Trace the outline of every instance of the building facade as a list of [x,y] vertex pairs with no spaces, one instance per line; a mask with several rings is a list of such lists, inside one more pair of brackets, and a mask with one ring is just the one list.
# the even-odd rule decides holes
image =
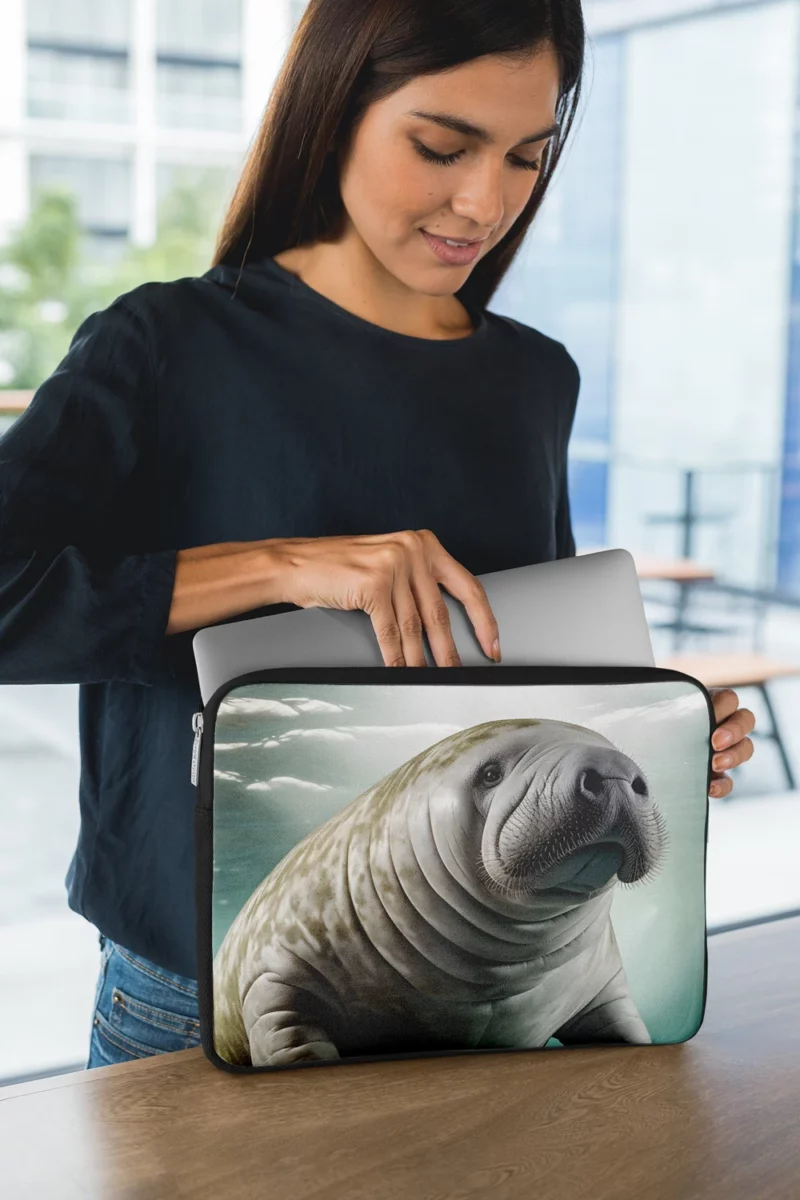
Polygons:
[[175,182],[216,176],[221,196],[231,187],[289,41],[295,12],[288,0],[4,0],[0,10],[0,196],[0,235],[25,218],[36,187],[57,182],[75,192],[80,220],[99,252],[123,240],[146,246],[155,238],[159,200]]

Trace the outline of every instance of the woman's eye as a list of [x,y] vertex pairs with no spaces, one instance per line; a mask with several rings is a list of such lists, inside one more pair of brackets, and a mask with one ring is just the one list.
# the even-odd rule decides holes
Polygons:
[[[446,166],[451,165],[456,162],[464,151],[460,151],[445,155],[438,154],[422,143],[414,141],[413,145],[420,155],[427,160]],[[513,158],[514,165],[527,170],[539,170],[541,166],[541,158],[534,161]]]

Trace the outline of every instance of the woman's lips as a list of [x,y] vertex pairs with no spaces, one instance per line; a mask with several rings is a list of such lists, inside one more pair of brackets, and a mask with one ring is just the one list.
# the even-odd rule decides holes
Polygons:
[[427,243],[439,259],[451,265],[465,265],[475,260],[480,252],[483,242],[477,242],[461,247],[451,246],[445,240],[422,229],[421,232]]

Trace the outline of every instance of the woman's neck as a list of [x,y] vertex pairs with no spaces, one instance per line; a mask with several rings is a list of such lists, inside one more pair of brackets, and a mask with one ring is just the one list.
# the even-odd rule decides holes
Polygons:
[[273,256],[276,262],[307,285],[343,308],[368,321],[400,334],[436,340],[450,340],[470,336],[474,331],[472,320],[462,303],[453,295],[433,296],[413,291],[389,273],[366,248],[359,237],[332,243],[323,242],[286,249]]

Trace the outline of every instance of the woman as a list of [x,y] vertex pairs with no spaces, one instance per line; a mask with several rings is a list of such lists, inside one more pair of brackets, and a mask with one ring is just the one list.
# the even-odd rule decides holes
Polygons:
[[[574,554],[565,463],[580,381],[576,364],[562,343],[485,309],[539,207],[572,123],[580,91],[584,36],[579,0],[391,0],[311,0],[292,43],[221,232],[213,266],[203,277],[138,286],[79,327],[67,355],[2,441],[2,679],[7,682],[80,682],[81,832],[67,880],[70,906],[99,927],[102,949],[89,1067],[194,1045],[198,1039],[194,946],[191,715],[201,706],[190,640],[198,627],[261,612],[320,606],[369,612],[386,665],[425,665],[420,632],[424,625],[438,666],[458,664],[440,586],[463,602],[486,654],[499,660],[498,627],[476,574]],[[750,756],[752,716],[726,691],[714,700],[737,763]]]

